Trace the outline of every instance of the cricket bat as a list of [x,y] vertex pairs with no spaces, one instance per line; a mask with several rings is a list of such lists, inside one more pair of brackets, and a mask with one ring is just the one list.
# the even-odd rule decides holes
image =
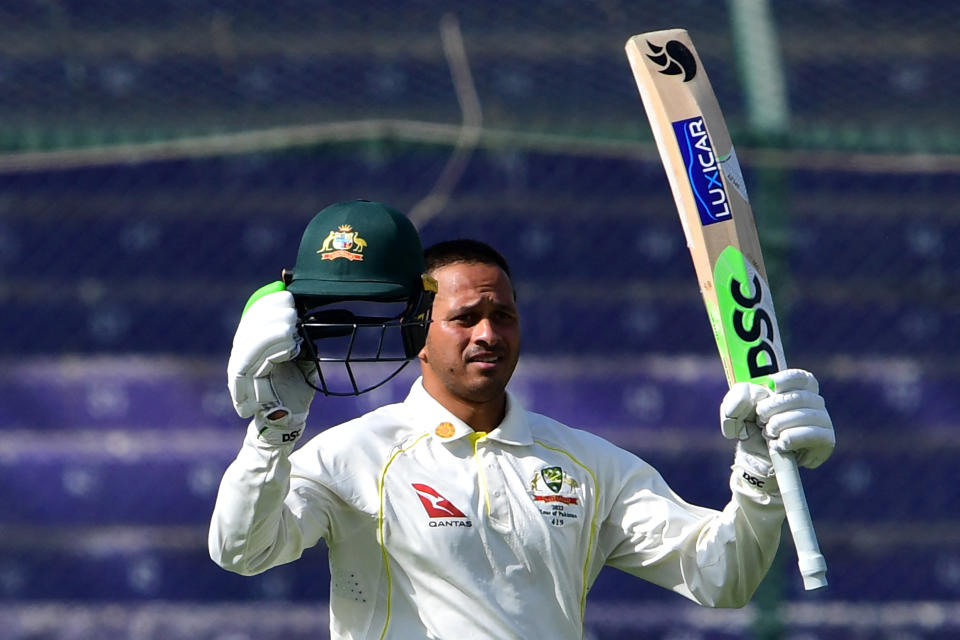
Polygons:
[[[747,381],[772,386],[768,376],[786,367],[783,349],[751,206],[731,139],[716,97],[688,33],[681,28],[638,34],[628,40],[625,47],[675,200],[728,383]],[[826,586],[826,561],[820,552],[794,456],[769,451],[785,506],[787,519],[798,555],[798,562],[805,590]]]

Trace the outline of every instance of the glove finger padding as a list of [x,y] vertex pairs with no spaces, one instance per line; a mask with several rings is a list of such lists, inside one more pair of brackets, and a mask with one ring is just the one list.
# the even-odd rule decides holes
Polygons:
[[[759,422],[764,425],[765,436],[770,439],[770,446],[780,452],[793,452],[800,467],[815,468],[820,465],[831,455],[835,445],[835,436],[832,421],[826,409],[824,399],[818,394],[819,386],[815,378],[807,372],[798,370],[788,370],[772,376],[778,392],[757,403],[757,414]],[[785,374],[778,380],[779,374]]]
[[785,369],[771,375],[770,379],[774,386],[775,393],[782,393],[790,391],[804,390],[813,392],[815,394],[819,392],[819,383],[812,373],[801,369]]
[[289,292],[281,291],[263,297],[253,304],[243,316],[234,338],[230,361],[228,368],[238,375],[262,376],[267,374],[273,363],[288,360],[298,353],[301,339],[297,330],[297,315],[293,303],[293,297]]
[[753,430],[757,429],[757,422],[758,418],[756,408],[759,401],[770,396],[770,390],[760,385],[748,383],[735,383],[725,395],[720,406],[720,418],[722,435],[729,439],[745,440],[749,438]]
[[[254,380],[268,376],[276,364],[287,361],[295,357],[299,352],[299,345],[290,346],[288,338],[284,337],[278,341],[266,346],[259,354],[255,354],[252,362],[245,356],[240,356],[234,365],[228,365],[228,386],[235,409],[241,417],[249,417],[256,408],[257,396]],[[232,370],[235,365],[240,370]],[[251,364],[244,365],[245,360]]]
[[296,314],[292,312],[276,320],[256,327],[254,331],[246,331],[242,334],[238,333],[234,344],[237,351],[237,375],[263,376],[268,374],[275,363],[292,359],[299,351],[300,339],[296,329]]
[[299,353],[301,338],[297,330],[297,317],[292,295],[286,291],[279,291],[262,296],[249,306],[242,317],[233,341],[233,346],[227,368],[228,386],[235,409],[241,417],[250,417],[257,409],[257,392],[253,379],[269,375],[277,363],[289,361]]
[[822,428],[804,427],[787,431],[770,445],[780,452],[794,452],[798,466],[813,469],[819,467],[829,458],[835,447],[835,434],[832,428]]

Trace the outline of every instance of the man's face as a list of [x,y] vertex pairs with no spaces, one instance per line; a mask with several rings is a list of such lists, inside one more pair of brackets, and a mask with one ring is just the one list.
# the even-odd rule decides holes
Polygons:
[[438,292],[433,303],[432,318],[425,345],[419,355],[426,389],[440,401],[449,399],[470,405],[478,405],[501,400],[518,361],[520,342],[520,325],[511,282],[506,274],[497,266],[479,263],[455,263],[435,269],[431,275],[438,281]]

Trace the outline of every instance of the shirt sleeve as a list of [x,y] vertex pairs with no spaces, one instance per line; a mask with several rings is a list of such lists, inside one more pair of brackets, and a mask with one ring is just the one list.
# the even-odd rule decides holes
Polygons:
[[330,531],[331,515],[337,507],[337,498],[320,484],[296,478],[291,491],[291,464],[289,455],[292,445],[280,446],[270,445],[258,440],[255,425],[251,422],[239,454],[226,470],[221,482],[209,529],[208,546],[211,558],[223,568],[244,575],[253,575],[299,558],[304,550],[314,545]]
[[737,481],[735,474],[731,479],[732,498],[721,511],[690,505],[674,493],[656,470],[641,460],[634,458],[628,469],[610,489],[614,497],[609,512],[601,525],[599,543],[607,564],[676,592],[703,605],[715,607],[741,607],[747,603],[768,570],[776,554],[785,513],[778,493],[766,494]]

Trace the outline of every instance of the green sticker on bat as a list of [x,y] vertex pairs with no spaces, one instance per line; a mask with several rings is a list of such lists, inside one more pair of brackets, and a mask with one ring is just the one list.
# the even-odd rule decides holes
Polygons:
[[729,358],[729,370],[734,382],[752,382],[772,387],[769,376],[786,366],[779,330],[770,292],[766,282],[736,247],[728,246],[719,256],[714,266],[714,282],[718,296],[720,332],[715,331],[718,347],[725,358]]

